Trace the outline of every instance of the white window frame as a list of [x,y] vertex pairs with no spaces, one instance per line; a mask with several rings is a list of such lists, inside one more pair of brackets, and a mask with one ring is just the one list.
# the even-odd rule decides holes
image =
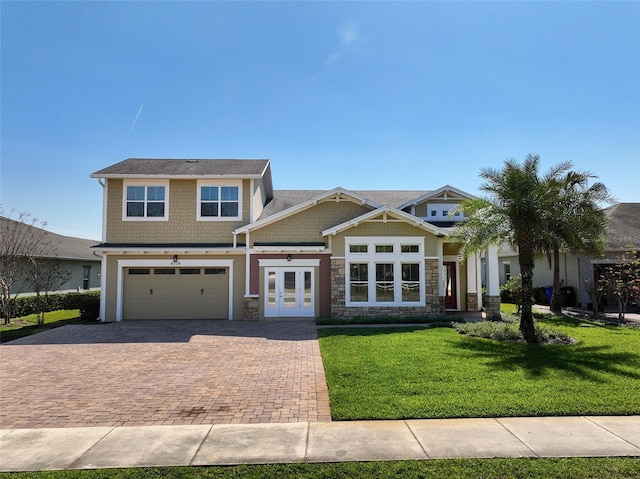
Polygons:
[[[124,180],[123,183],[122,206],[122,221],[169,221],[169,212],[170,182],[167,180]],[[164,216],[151,217],[146,216],[147,196],[147,187],[164,187],[165,191],[164,200]],[[144,206],[145,216],[127,216],[127,191],[128,187],[145,187],[145,193]]]
[[428,203],[426,206],[427,210],[427,214],[426,218],[430,221],[460,221],[464,219],[464,215],[461,211],[451,214],[459,204],[455,203]]
[[[424,237],[345,237],[345,299],[347,307],[359,307],[374,306],[395,307],[424,305],[425,301],[424,244]],[[376,265],[382,263],[393,263],[394,301],[376,302]],[[368,263],[368,301],[351,301],[351,288],[350,267],[351,263],[357,264]],[[419,301],[402,301],[402,264],[415,263],[419,265],[419,278],[420,288]],[[368,253],[350,253],[351,244],[368,245]],[[375,245],[393,245],[394,253],[375,253]],[[418,252],[401,252],[401,245],[418,245]]]
[[[197,180],[197,193],[196,216],[197,221],[238,221],[242,220],[243,210],[243,201],[242,203],[243,196],[242,181],[226,180]],[[226,216],[201,216],[201,204],[202,200],[201,195],[201,187],[238,187],[238,215],[234,217]],[[220,195],[219,196],[218,204],[222,202]],[[219,207],[218,213],[219,215],[221,210]]]

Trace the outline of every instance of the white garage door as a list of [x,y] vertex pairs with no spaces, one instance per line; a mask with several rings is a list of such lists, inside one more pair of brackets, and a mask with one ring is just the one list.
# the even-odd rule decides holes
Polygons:
[[144,319],[229,319],[229,269],[222,267],[156,267],[132,267],[124,269],[123,308],[123,320]]

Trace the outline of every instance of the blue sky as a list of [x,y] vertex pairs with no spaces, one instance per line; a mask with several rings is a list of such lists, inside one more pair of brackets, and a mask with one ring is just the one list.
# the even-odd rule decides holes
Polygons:
[[598,176],[620,201],[640,201],[640,2],[69,2],[5,2],[0,3],[2,49],[0,201],[4,210],[29,211],[57,233],[97,239],[101,238],[102,190],[90,173],[129,157],[170,158],[270,158],[275,189],[435,189],[448,184],[477,195],[481,167],[501,167],[506,157],[522,160],[530,152],[541,154],[543,170],[566,159]]

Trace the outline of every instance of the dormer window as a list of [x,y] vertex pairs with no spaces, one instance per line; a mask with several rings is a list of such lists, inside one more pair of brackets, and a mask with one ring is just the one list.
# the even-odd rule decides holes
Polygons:
[[230,182],[224,181],[212,182],[198,181],[198,202],[197,219],[201,221],[219,221],[240,220],[242,213],[242,188],[240,182]]
[[435,203],[427,204],[427,213],[428,211],[427,221],[440,221],[444,222],[453,221],[458,221],[463,219],[463,215],[458,211],[454,212],[455,204],[451,203],[446,203],[439,204]]
[[123,214],[123,220],[132,221],[162,221],[168,219],[168,192],[169,186],[168,182],[150,182],[128,181],[124,183]]

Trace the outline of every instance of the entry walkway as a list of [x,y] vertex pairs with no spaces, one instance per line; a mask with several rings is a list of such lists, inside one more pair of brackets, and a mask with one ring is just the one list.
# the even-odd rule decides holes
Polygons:
[[359,461],[452,458],[610,456],[640,456],[640,416],[616,417],[579,417],[504,418],[385,421],[198,425],[0,430],[0,471],[50,470],[166,466]]

